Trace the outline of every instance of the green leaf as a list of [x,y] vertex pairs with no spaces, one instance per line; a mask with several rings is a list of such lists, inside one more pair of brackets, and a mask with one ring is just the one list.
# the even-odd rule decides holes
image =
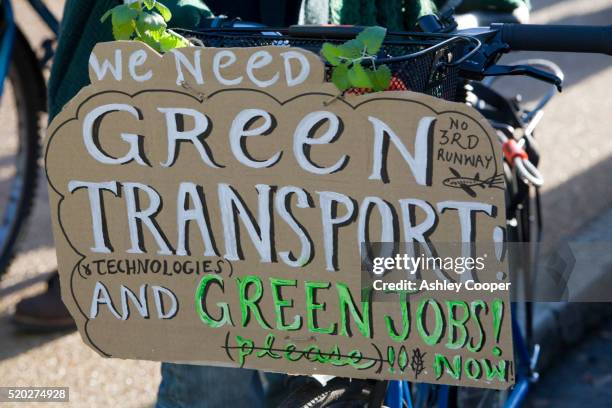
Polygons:
[[345,58],[352,59],[360,58],[365,47],[365,44],[361,41],[357,39],[353,39],[346,42],[338,46],[341,53],[341,56]]
[[358,40],[362,42],[365,46],[368,54],[372,55],[376,55],[380,49],[386,34],[386,28],[381,27],[377,26],[372,26],[364,29],[356,38]]
[[180,35],[171,30],[166,30],[159,40],[160,46],[160,52],[166,52],[172,49],[177,48],[186,47],[191,45],[189,41]]
[[127,5],[119,5],[112,9],[113,24],[118,23],[125,23],[131,20],[133,20],[138,16],[138,12],[132,9]]
[[142,12],[138,17],[136,24],[136,29],[139,36],[149,36],[157,41],[159,41],[165,31],[167,25],[165,21],[161,15],[155,12]]
[[348,78],[352,86],[358,88],[372,88],[373,85],[368,74],[361,64],[355,62],[348,72]]
[[387,66],[382,65],[377,69],[366,69],[360,64],[366,60],[370,60],[373,65],[376,55],[380,50],[386,35],[386,28],[375,26],[366,28],[358,34],[356,38],[339,45],[335,45],[330,43],[324,43],[321,50],[321,54],[331,65],[335,66],[332,72],[332,81],[341,91],[351,87],[371,89],[378,91],[387,89],[391,80],[391,72]]
[[145,34],[135,39],[138,41],[140,41],[148,45],[155,50],[159,52],[163,52],[161,50],[161,43],[152,37],[147,33],[145,33]]
[[392,75],[391,71],[387,65],[379,65],[376,70],[367,69],[367,73],[372,84],[372,89],[375,91],[382,91],[386,90],[389,86],[391,82]]
[[156,9],[166,22],[167,22],[172,18],[172,14],[170,10],[165,5],[158,1],[155,6]]
[[343,91],[351,87],[351,83],[350,83],[348,75],[349,71],[348,68],[348,64],[342,63],[337,66],[333,68],[331,80],[332,82],[339,90]]
[[155,7],[156,3],[157,3],[156,0],[144,0],[143,3],[146,9],[151,10]]
[[123,25],[113,25],[112,29],[114,40],[130,40],[134,32],[134,24],[132,20],[128,23]]
[[342,50],[338,47],[333,44],[329,43],[324,43],[321,50],[322,55],[331,65],[335,66],[339,65],[341,61],[339,57],[343,56],[342,55]]
[[137,12],[126,5],[121,5],[112,9],[112,26],[113,35],[116,40],[129,40],[134,32],[134,20],[138,14]]

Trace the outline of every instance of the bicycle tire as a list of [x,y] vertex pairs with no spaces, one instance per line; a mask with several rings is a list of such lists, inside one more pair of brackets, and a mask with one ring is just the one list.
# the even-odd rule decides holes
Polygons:
[[[15,255],[18,242],[23,233],[34,203],[37,182],[38,162],[40,151],[40,130],[39,115],[44,106],[44,91],[41,96],[40,83],[35,79],[41,76],[32,51],[26,39],[21,33],[17,32],[15,38],[9,70],[6,80],[10,83],[17,112],[18,147],[16,165],[17,169],[10,186],[10,197],[5,208],[0,209],[0,278],[6,273]],[[7,96],[6,89],[3,99]]]

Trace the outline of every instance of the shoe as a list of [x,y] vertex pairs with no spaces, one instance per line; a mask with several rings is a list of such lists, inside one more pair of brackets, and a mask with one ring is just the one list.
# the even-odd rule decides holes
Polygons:
[[59,279],[58,273],[56,271],[48,281],[48,287],[46,291],[38,295],[21,300],[17,305],[12,321],[19,329],[30,332],[49,332],[71,330],[76,328],[75,323],[61,299]]

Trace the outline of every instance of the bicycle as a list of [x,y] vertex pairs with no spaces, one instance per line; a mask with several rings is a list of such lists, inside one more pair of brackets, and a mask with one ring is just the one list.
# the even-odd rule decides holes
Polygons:
[[[423,33],[388,33],[378,60],[389,65],[393,73],[391,89],[420,92],[448,100],[467,103],[480,111],[498,133],[503,152],[506,182],[508,241],[528,243],[539,241],[542,228],[539,188],[544,181],[537,169],[539,154],[534,143],[534,130],[542,117],[543,109],[563,83],[563,73],[554,63],[544,60],[529,60],[506,66],[496,64],[503,53],[517,50],[612,53],[612,27],[547,26],[506,24],[493,24],[488,28],[457,30],[451,11],[441,16],[424,16],[418,21]],[[385,406],[391,408],[436,406],[441,407],[518,407],[524,401],[531,385],[538,380],[537,364],[540,348],[533,340],[532,327],[533,303],[522,301],[512,303],[512,329],[516,352],[517,371],[515,387],[507,391],[486,390],[426,384],[411,384],[405,381],[354,380],[336,377],[322,381],[312,380],[308,377],[295,377],[293,389],[281,407]],[[244,23],[216,19],[208,30],[184,31],[185,35],[196,39],[206,46],[217,47],[273,45],[302,47],[318,53],[322,42],[341,42],[356,35],[361,27],[338,27],[294,26],[287,29],[254,27]],[[495,79],[507,75],[524,75],[552,84],[550,90],[530,109],[526,109],[517,98],[511,99],[502,96],[491,87]],[[535,246],[522,265],[512,264],[510,270],[520,268],[525,273],[530,270],[528,263],[538,257]],[[529,282],[530,276],[525,276],[524,281]]]
[[[22,233],[33,206],[37,180],[38,160],[40,152],[40,130],[39,115],[47,110],[46,103],[46,85],[42,71],[53,55],[52,46],[54,39],[43,41],[43,57],[39,59],[14,19],[11,1],[3,0],[0,9],[0,98],[1,96],[0,112],[3,128],[3,142],[0,148],[0,162],[2,166],[2,175],[0,183],[0,277],[6,272],[15,252],[15,247]],[[59,22],[40,0],[28,0],[29,4],[56,37],[59,32]]]
[[[543,109],[563,83],[563,73],[554,63],[544,60],[527,60],[508,67],[496,64],[503,53],[519,50],[612,53],[612,27],[545,26],[508,24],[493,24],[488,28],[457,30],[451,13],[441,16],[425,16],[418,21],[423,33],[388,33],[378,60],[390,66],[393,72],[392,89],[408,89],[449,100],[468,103],[480,111],[498,133],[505,160],[507,219],[510,241],[527,243],[539,240],[542,228],[539,188],[544,181],[537,169],[539,154],[534,143],[534,130],[542,117]],[[298,376],[292,392],[280,406],[285,407],[386,406],[392,408],[433,406],[444,407],[490,407],[494,406],[517,407],[524,401],[531,386],[538,379],[537,364],[540,348],[533,340],[532,327],[533,304],[529,302],[513,302],[512,326],[517,366],[516,385],[509,391],[484,390],[425,384],[410,384],[406,381],[382,381],[333,378],[325,383]],[[207,46],[219,47],[271,45],[292,45],[318,52],[322,42],[340,42],[353,37],[360,31],[360,27],[291,27],[287,29],[255,28],[216,20],[210,29],[202,29],[195,32],[185,31],[185,35],[194,37]],[[495,79],[507,75],[524,75],[552,84],[550,90],[530,109],[526,109],[519,100],[503,97],[491,87]],[[521,268],[526,272],[530,270],[527,264],[511,265],[511,269]],[[525,262],[538,258],[535,247]],[[531,281],[527,274],[523,281]]]

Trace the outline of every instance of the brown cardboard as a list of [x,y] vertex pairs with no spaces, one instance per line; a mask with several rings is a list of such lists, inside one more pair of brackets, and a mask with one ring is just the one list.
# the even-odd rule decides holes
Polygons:
[[[391,316],[397,331],[401,331],[399,296],[397,302],[371,302],[371,325],[355,322],[360,318],[368,322],[368,313],[353,313],[349,305],[341,312],[339,294],[346,285],[359,311],[364,312],[361,300],[360,220],[368,216],[370,241],[383,241],[385,231],[393,241],[405,241],[410,214],[402,211],[399,199],[419,199],[430,203],[436,219],[426,237],[433,243],[456,243],[465,240],[492,242],[501,238],[505,224],[502,158],[496,137],[486,120],[470,107],[411,92],[388,92],[338,98],[335,86],[323,82],[323,65],[317,56],[304,50],[281,47],[223,49],[191,47],[161,56],[137,41],[98,44],[90,60],[91,85],[83,89],[54,120],[48,130],[45,158],[63,298],[76,321],[83,340],[103,356],[248,367],[280,372],[410,380],[503,389],[515,383],[508,294],[430,291],[409,297],[410,333],[399,342],[390,338],[384,315]],[[473,309],[467,322],[468,342],[456,349],[448,345],[454,329],[448,317],[448,300],[464,300]],[[425,344],[415,321],[420,300],[431,297],[423,322],[435,338],[435,304],[439,304],[444,322],[442,336],[434,345]],[[478,277],[481,282],[508,282],[505,260],[498,256]],[[483,206],[491,211],[478,211],[462,225],[452,202]],[[259,300],[240,308],[239,280],[246,286],[245,297],[256,300],[259,280],[263,292]],[[493,332],[493,305],[504,304],[498,340]],[[202,308],[195,301],[201,280],[210,279]],[[399,228],[382,228],[380,207]],[[376,130],[388,128],[377,137],[387,140],[376,155]],[[168,132],[193,139],[169,144]],[[396,146],[403,145],[411,157],[413,171]],[[426,214],[417,207],[412,223],[422,223]],[[100,194],[83,183],[107,183]],[[331,119],[315,127],[317,111]],[[249,121],[252,108],[269,113]],[[455,363],[462,367],[458,379],[449,374]],[[361,210],[367,196],[374,204],[372,211]],[[308,63],[310,70],[300,78],[300,62]],[[502,367],[501,379],[490,373],[490,367]],[[308,330],[308,302],[312,322],[318,330]],[[278,328],[301,322],[298,331]],[[314,138],[320,143],[305,146],[299,142]],[[178,74],[177,59],[188,62],[181,65],[182,79]],[[272,284],[280,294],[275,307]],[[248,231],[249,217],[259,225]],[[501,350],[500,357],[491,354],[495,346]],[[308,232],[301,240],[295,231]],[[178,244],[183,230],[185,246]],[[92,204],[101,199],[99,212]],[[190,219],[182,229],[181,217]],[[214,60],[221,76],[216,79]],[[314,295],[307,300],[307,286]],[[397,144],[388,135],[395,132]],[[322,333],[330,327],[335,334]],[[265,322],[258,322],[257,310]]]

